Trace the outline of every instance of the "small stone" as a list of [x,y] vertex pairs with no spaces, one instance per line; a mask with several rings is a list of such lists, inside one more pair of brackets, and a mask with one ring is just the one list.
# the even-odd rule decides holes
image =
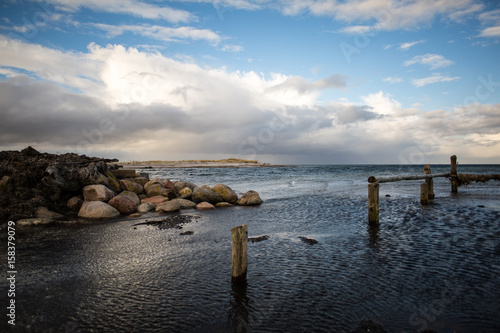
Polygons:
[[230,203],[226,202],[222,202],[218,203],[214,206],[217,207],[233,207],[234,205]]
[[202,202],[198,204],[197,203],[196,209],[201,210],[211,210],[215,209],[215,206],[207,202]]
[[79,211],[84,201],[79,197],[75,196],[75,197],[70,198],[67,203],[67,207],[73,211]]

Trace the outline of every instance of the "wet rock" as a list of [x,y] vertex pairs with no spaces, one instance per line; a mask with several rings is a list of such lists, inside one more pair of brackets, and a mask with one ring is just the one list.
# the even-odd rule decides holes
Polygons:
[[65,217],[63,215],[49,210],[45,207],[38,207],[36,211],[36,217],[41,218],[62,219],[61,218]]
[[318,244],[318,241],[314,239],[305,237],[304,236],[300,236],[297,238],[300,238],[303,242],[308,244],[311,245]]
[[78,211],[79,211],[84,201],[79,197],[75,196],[75,197],[70,198],[67,203],[67,207],[73,211],[77,212]]
[[108,203],[109,205],[113,207],[117,210],[123,215],[127,215],[131,214],[136,211],[136,206],[134,202],[132,202],[132,200],[125,196],[115,196],[115,197],[111,199]]
[[215,209],[215,206],[207,202],[202,202],[198,204],[197,203],[196,208],[198,210],[211,210]]
[[16,226],[21,226],[19,227],[26,226],[46,225],[47,225],[55,222],[53,218],[47,217],[40,217],[36,218],[32,218],[22,219],[16,221]]
[[264,241],[269,239],[271,237],[268,235],[264,235],[260,236],[254,237],[249,237],[248,240],[249,241],[253,243],[255,242],[259,242]]
[[85,201],[82,206],[78,214],[79,217],[93,219],[106,219],[115,218],[120,216],[120,212],[118,210],[106,203],[101,201]]
[[129,199],[133,202],[135,206],[138,206],[141,202],[141,201],[136,193],[129,191],[124,191],[120,193],[116,196],[120,196],[125,197]]
[[160,195],[166,197],[170,199],[174,199],[176,196],[173,190],[165,188],[158,180],[154,179],[153,179],[144,186],[144,189],[148,197],[158,196]]
[[189,182],[183,181],[178,181],[174,183],[176,190],[176,191],[180,192],[183,188],[187,187],[193,191],[197,186],[194,184]]
[[99,201],[106,202],[113,198],[115,194],[110,189],[103,185],[88,185],[83,188],[83,192],[84,200],[87,201]]
[[141,176],[137,177],[136,177],[132,180],[135,182],[141,185],[141,186],[145,186],[146,184],[149,180],[148,178]]
[[229,186],[222,184],[216,184],[216,185],[212,187],[212,191],[220,195],[224,202],[227,202],[233,204],[238,200],[238,196],[237,195]]
[[193,191],[192,196],[192,200],[196,203],[207,202],[212,204],[213,205],[224,201],[220,196],[209,188],[209,189],[202,187],[196,187]]
[[118,193],[123,190],[122,189],[120,184],[115,178],[109,177],[108,178],[108,187],[113,191],[116,193]]
[[250,190],[244,194],[243,194],[241,198],[237,200],[237,204],[243,206],[250,206],[259,205],[263,203],[258,193],[255,191]]
[[157,212],[170,213],[176,212],[180,210],[180,204],[178,201],[172,200],[174,201],[167,201],[156,206],[156,210]]
[[194,234],[194,231],[184,231],[186,232],[181,232],[180,235],[190,235]]
[[233,207],[234,205],[230,203],[226,202],[222,202],[218,203],[214,206],[217,207]]
[[133,192],[137,194],[140,194],[144,192],[144,190],[143,186],[135,182],[129,180],[123,179],[119,181],[121,188],[124,191],[129,191]]
[[156,209],[156,205],[150,202],[144,202],[146,203],[141,203],[137,208],[137,212],[142,213],[146,213]]

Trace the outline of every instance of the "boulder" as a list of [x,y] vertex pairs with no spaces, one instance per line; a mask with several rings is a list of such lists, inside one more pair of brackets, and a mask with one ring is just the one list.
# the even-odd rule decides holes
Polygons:
[[138,206],[141,202],[141,201],[136,193],[129,191],[124,191],[119,194],[118,195],[118,196],[122,196],[127,198],[131,200],[134,204],[136,206]]
[[67,207],[73,211],[79,211],[84,201],[79,197],[75,196],[75,197],[70,198],[67,203]]
[[178,198],[170,201],[174,202],[175,201],[179,203],[181,209],[189,209],[197,207],[195,206],[197,205],[193,202],[189,200]]
[[238,200],[238,196],[237,195],[229,186],[222,184],[216,184],[216,185],[212,187],[212,191],[220,195],[223,200],[223,201],[234,204]]
[[116,193],[118,193],[122,190],[121,187],[120,183],[114,178],[110,177],[108,177],[108,182],[109,186],[108,187],[113,191]]
[[192,196],[192,200],[196,203],[204,202],[208,202],[214,205],[220,202],[221,202],[225,201],[220,197],[221,196],[210,189],[207,189],[203,187],[196,187],[193,191]]
[[191,198],[192,194],[192,190],[188,187],[184,187],[183,189],[179,191],[180,198],[184,199],[188,199]]
[[196,209],[201,210],[212,210],[216,207],[208,202],[200,202],[196,207]]
[[148,197],[150,198],[141,199],[141,203],[152,203],[155,205],[157,205],[169,200],[168,198],[164,196],[158,195],[159,196]]
[[103,185],[107,187],[109,187],[109,181],[108,177],[99,172],[98,171],[96,178],[96,183],[99,184]]
[[136,175],[136,171],[133,169],[119,169],[115,170],[111,170],[111,171],[115,176],[115,177],[119,179],[135,177]]
[[176,212],[180,210],[180,204],[178,201],[172,200],[173,201],[168,201],[157,205],[156,207],[156,211],[158,212],[171,213]]
[[206,189],[211,190],[210,186],[208,185],[203,185],[200,187]]
[[148,197],[151,197],[161,195],[169,198],[170,199],[174,199],[176,196],[173,190],[171,189],[164,188],[159,179],[155,178],[147,183],[144,187],[144,189]]
[[88,185],[83,188],[83,192],[84,200],[87,201],[99,201],[106,202],[110,200],[114,196],[114,192],[110,190],[110,189],[103,185]]
[[121,186],[121,189],[124,191],[129,191],[133,192],[137,194],[140,194],[144,192],[144,190],[143,186],[133,181],[123,179],[119,181]]
[[249,190],[251,191],[246,192],[238,201],[237,199],[237,204],[243,206],[250,206],[259,205],[263,202],[260,197],[258,193],[255,191]]
[[141,176],[133,178],[133,181],[140,185],[145,186],[148,181],[149,181],[148,178]]
[[122,196],[118,195],[111,199],[108,203],[109,205],[113,207],[117,210],[123,215],[127,215],[131,214],[136,211],[136,206],[132,200],[125,196]]
[[233,207],[234,205],[230,203],[226,202],[222,202],[218,203],[214,206],[217,207]]
[[49,210],[45,207],[38,207],[35,213],[37,218],[45,218],[60,219],[64,217],[63,215]]
[[79,217],[93,219],[104,219],[115,218],[120,216],[120,212],[118,210],[106,203],[101,201],[85,201],[82,206],[78,214]]
[[174,183],[176,190],[177,191],[179,192],[186,187],[190,188],[192,192],[197,186],[194,184],[189,182],[183,181],[178,181]]
[[146,213],[155,209],[156,207],[156,205],[150,202],[146,202],[141,204],[137,207],[137,212],[142,213]]

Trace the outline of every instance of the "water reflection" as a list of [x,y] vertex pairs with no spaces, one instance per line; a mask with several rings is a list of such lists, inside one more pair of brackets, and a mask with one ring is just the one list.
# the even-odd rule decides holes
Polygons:
[[379,235],[379,231],[380,227],[379,224],[371,223],[368,227],[369,240],[371,248],[372,247],[377,247],[378,245]]
[[244,282],[232,283],[232,294],[233,298],[230,302],[230,307],[228,315],[228,321],[229,327],[231,332],[246,332],[251,330],[249,323],[249,299],[247,295],[247,283],[245,280]]

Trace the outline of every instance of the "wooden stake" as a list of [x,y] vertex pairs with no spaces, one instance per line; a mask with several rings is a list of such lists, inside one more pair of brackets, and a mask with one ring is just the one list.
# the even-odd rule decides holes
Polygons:
[[232,242],[232,281],[238,283],[246,281],[247,265],[247,251],[248,229],[247,224],[246,224],[231,228]]
[[428,205],[429,203],[429,195],[428,186],[426,183],[422,183],[424,184],[421,184],[421,189],[420,200],[422,205]]
[[[428,189],[428,198],[430,199],[434,199],[435,197],[433,189],[433,179],[431,178],[429,178],[425,180],[426,185],[427,183]],[[428,164],[424,166],[424,174],[429,175],[431,174],[431,168],[429,164]]]
[[380,183],[376,182],[368,185],[368,219],[370,224],[379,224],[379,184]]
[[457,167],[457,157],[458,156],[454,155],[450,157],[451,167],[450,176],[451,174],[451,189],[452,193],[457,193],[458,191],[458,186]]

